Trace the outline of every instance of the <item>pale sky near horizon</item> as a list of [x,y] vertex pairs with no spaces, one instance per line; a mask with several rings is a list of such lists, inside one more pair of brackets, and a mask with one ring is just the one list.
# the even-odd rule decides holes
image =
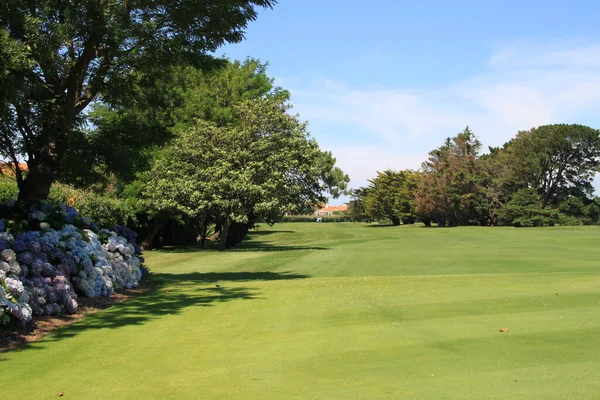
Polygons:
[[[352,188],[365,186],[368,180],[384,169],[419,168],[429,151],[439,146],[446,137],[454,136],[468,125],[483,142],[484,147],[502,145],[519,131],[550,123],[578,123],[600,129],[600,2],[588,0],[505,1],[496,3],[470,0],[402,2],[389,0],[355,1],[280,0],[273,10],[263,10],[247,29],[245,41],[219,49],[216,53],[233,59],[256,58],[269,63],[268,74],[276,79],[276,84],[290,90],[295,112],[309,122],[309,129],[323,149],[332,151],[342,169],[350,175]],[[338,205],[347,199],[343,198],[329,202]],[[600,190],[600,179],[596,179],[596,195]]]

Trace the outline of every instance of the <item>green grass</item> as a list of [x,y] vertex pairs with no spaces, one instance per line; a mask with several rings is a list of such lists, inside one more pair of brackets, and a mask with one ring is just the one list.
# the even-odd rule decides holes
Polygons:
[[295,224],[282,224],[255,232],[241,248],[223,253],[185,249],[148,253],[147,263],[154,273],[153,289],[145,295],[90,316],[23,349],[0,354],[1,399],[51,399],[61,392],[71,399],[466,399],[587,399],[600,397],[600,229],[595,227],[518,229],[510,228],[474,228],[371,227],[359,224]]

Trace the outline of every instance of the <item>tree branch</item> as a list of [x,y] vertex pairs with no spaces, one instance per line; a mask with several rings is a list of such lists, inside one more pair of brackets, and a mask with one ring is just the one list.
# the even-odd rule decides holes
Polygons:
[[[83,93],[79,97],[74,105],[76,113],[81,112],[94,98],[101,88],[104,82],[104,80],[112,64],[109,55],[108,49],[105,49],[102,58],[102,63],[88,82]],[[83,83],[81,88],[83,90]]]
[[34,154],[32,149],[33,143],[33,139],[35,138],[35,134],[32,130],[27,121],[22,111],[18,106],[13,104],[15,108],[15,110],[17,117],[17,126],[23,138],[25,149],[29,158],[33,158]]
[[78,111],[76,106],[81,88],[82,80],[87,69],[92,60],[96,57],[96,44],[94,40],[88,39],[80,56],[70,70],[61,89],[61,93],[66,91],[66,102],[64,112],[65,123],[68,124],[74,121],[75,117],[83,108]]

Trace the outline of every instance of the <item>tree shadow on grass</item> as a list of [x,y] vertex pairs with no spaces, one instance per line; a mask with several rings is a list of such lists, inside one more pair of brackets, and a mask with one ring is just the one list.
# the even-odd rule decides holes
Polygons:
[[[194,272],[185,274],[172,274],[156,273],[151,276],[145,284],[148,289],[145,293],[121,303],[114,304],[102,311],[87,315],[82,320],[58,329],[51,335],[44,338],[43,342],[55,342],[72,337],[89,330],[106,329],[117,329],[127,326],[142,325],[153,320],[165,317],[169,315],[175,316],[186,312],[195,307],[207,307],[230,301],[260,299],[262,294],[256,287],[244,286],[230,286],[229,283],[243,282],[304,279],[310,276],[288,272],[239,272],[207,273]],[[46,349],[44,343],[33,342],[21,348]]]
[[290,280],[310,278],[310,275],[302,274],[298,274],[291,272],[260,272],[241,271],[237,272],[220,272],[202,273],[196,272],[184,274],[177,274],[155,273],[151,276],[156,285],[162,285],[174,283],[179,284],[188,282],[192,284],[207,284],[219,282],[239,282],[260,281],[283,280]]
[[[460,227],[457,225],[453,226],[445,225],[447,226],[432,225],[428,226],[424,225],[421,225],[420,228],[435,229],[448,229]],[[478,226],[476,225],[471,225],[474,226]],[[468,226],[470,225],[466,225],[464,226]]]
[[[330,250],[330,248],[319,246],[297,246],[273,245],[269,243],[261,242],[244,241],[236,246],[226,250],[226,252],[271,252],[286,251],[309,250]],[[179,254],[201,252],[220,252],[216,247],[204,248],[194,245],[190,246],[181,246],[165,248],[162,248],[156,251],[167,253],[174,253]]]
[[301,246],[275,245],[268,242],[254,240],[261,236],[273,233],[295,233],[297,232],[286,230],[279,230],[277,231],[251,231],[247,233],[244,240],[236,246],[227,250],[229,252],[273,252],[286,251],[309,250],[330,250],[330,248],[319,246]]
[[268,243],[260,242],[243,242],[243,243],[233,248],[226,250],[229,252],[271,252],[307,250],[332,250],[328,247],[316,246],[298,246],[276,245],[272,245]]
[[248,234],[250,236],[261,236],[273,234],[278,233],[283,233],[288,234],[292,233],[297,233],[297,232],[289,230],[258,230],[256,231],[249,231]]
[[368,228],[386,228],[399,227],[403,225],[384,224],[377,224],[375,225],[369,225],[365,227]]
[[[263,236],[275,233],[295,233],[297,232],[286,230],[277,230],[273,231],[252,231],[247,233],[244,240],[235,247],[229,249],[226,251],[274,251],[297,250],[324,250],[328,248],[318,247],[288,246],[278,246],[263,242],[252,242],[262,236]],[[205,248],[201,248],[199,243],[182,246],[166,246],[156,250],[156,251],[167,253],[178,253],[213,252],[219,252],[217,241],[207,241]]]
[[181,254],[185,253],[208,252],[217,252],[218,250],[217,245],[209,242],[205,248],[200,247],[199,243],[187,245],[177,246],[164,246],[151,251],[155,251],[165,253],[172,253]]

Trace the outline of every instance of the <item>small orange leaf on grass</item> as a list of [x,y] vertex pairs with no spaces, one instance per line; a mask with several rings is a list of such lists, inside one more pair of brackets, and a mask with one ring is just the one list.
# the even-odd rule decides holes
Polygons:
[[509,328],[503,328],[498,331],[500,332],[508,332],[509,330]]
[[61,397],[65,394],[62,392],[58,392],[58,396]]

